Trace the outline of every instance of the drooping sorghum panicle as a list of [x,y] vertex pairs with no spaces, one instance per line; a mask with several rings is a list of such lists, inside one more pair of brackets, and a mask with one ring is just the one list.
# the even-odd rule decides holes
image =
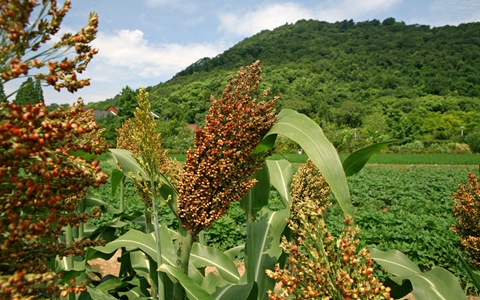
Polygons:
[[247,67],[240,69],[236,78],[231,77],[220,99],[211,99],[212,104],[205,118],[205,126],[196,128],[194,143],[195,148],[188,151],[184,168],[184,173],[179,185],[178,213],[184,227],[191,232],[195,234],[208,227],[223,216],[232,202],[240,200],[256,182],[250,176],[263,165],[264,158],[270,154],[265,152],[255,153],[253,151],[277,119],[276,112],[274,106],[278,97],[269,100],[265,100],[268,96],[268,90],[257,97],[257,92],[261,79],[259,61]]
[[282,299],[390,299],[389,289],[379,283],[373,275],[372,260],[367,249],[358,250],[359,238],[358,240],[359,228],[355,227],[351,218],[345,219],[345,228],[339,238],[335,239],[326,227],[323,217],[325,211],[329,206],[329,195],[330,189],[320,172],[312,161],[308,160],[306,164],[301,166],[292,181],[291,191],[292,199],[292,213],[287,225],[292,231],[292,237],[290,242],[284,236],[280,245],[283,252],[288,255],[288,264],[281,270],[278,264],[274,270],[267,270],[267,275],[282,284],[280,290],[268,291],[269,298],[273,300]]
[[[50,271],[50,264],[57,256],[82,255],[87,247],[99,244],[87,239],[74,240],[70,245],[58,240],[65,225],[78,226],[91,217],[98,216],[100,212],[96,210],[86,214],[73,211],[80,198],[70,199],[71,195],[78,195],[90,187],[97,187],[106,182],[107,177],[98,166],[98,161],[87,161],[80,156],[76,156],[71,151],[80,150],[85,153],[100,155],[107,149],[101,142],[91,140],[87,143],[82,142],[82,136],[98,129],[95,123],[91,122],[81,106],[73,106],[67,110],[59,109],[49,113],[42,104],[25,106],[2,103],[0,107],[0,209],[0,269],[0,287],[12,281],[7,276],[29,291],[22,296],[38,293],[38,287],[47,292],[56,293],[54,284],[45,285],[37,284],[48,278],[42,275]],[[0,298],[8,296],[1,294],[6,289],[0,289]],[[32,282],[38,285],[27,287]]]
[[[54,45],[49,48],[46,44],[59,32],[62,21],[72,5],[70,0],[59,3],[55,0],[45,0],[43,1],[0,1],[0,33],[2,40],[0,47],[0,69],[1,79],[5,82],[19,77],[28,75],[30,69],[40,69],[40,73],[36,74],[35,78],[42,79],[57,90],[66,89],[72,93],[90,84],[89,79],[81,79],[76,76],[85,71],[88,64],[99,51],[91,47],[90,43],[94,40],[97,33],[98,23],[98,16],[95,12],[90,14],[88,24],[75,34],[69,33],[62,34]],[[61,59],[63,54],[68,51],[75,54]]]
[[461,245],[467,253],[470,262],[478,268],[480,267],[480,227],[477,225],[480,224],[480,184],[478,181],[477,177],[474,173],[470,173],[467,183],[459,186],[459,188],[457,192],[453,194],[453,200],[455,203],[453,211],[457,223],[452,226],[452,230],[460,237]]

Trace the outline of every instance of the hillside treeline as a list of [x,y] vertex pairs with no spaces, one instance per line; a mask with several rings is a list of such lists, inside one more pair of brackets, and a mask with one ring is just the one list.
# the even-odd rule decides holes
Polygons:
[[[480,23],[471,23],[454,26],[433,27],[417,24],[409,25],[389,18],[382,21],[376,20],[361,22],[350,20],[333,23],[310,20],[285,25],[272,30],[265,30],[241,42],[214,58],[203,58],[179,73],[167,82],[148,88],[153,109],[163,124],[163,128],[189,123],[201,123],[211,95],[219,97],[229,75],[240,67],[260,59],[263,70],[264,87],[270,87],[274,94],[283,94],[277,108],[292,108],[306,114],[321,124],[338,147],[351,147],[357,143],[367,143],[393,138],[398,139],[404,144],[417,140],[427,144],[448,140],[461,141],[468,135],[480,130]],[[102,105],[132,106],[122,99],[123,92]],[[351,138],[356,139],[356,143],[349,143]]]

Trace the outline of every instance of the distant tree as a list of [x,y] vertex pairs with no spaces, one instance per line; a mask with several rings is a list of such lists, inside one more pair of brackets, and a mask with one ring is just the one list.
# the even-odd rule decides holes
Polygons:
[[119,117],[116,117],[111,114],[110,113],[107,117],[96,120],[98,126],[105,129],[105,131],[101,133],[101,137],[105,139],[105,142],[111,146],[112,147],[116,147],[116,140],[118,136],[118,132],[116,130],[118,124],[116,122],[118,118]]
[[475,133],[471,133],[466,136],[465,141],[469,146],[472,152],[475,153],[480,153],[480,132],[473,132]]
[[363,104],[349,100],[347,100],[341,104],[340,108],[336,109],[336,117],[335,115],[336,120],[339,125],[346,125],[352,128],[358,127],[362,125],[362,120],[364,113],[365,109]]
[[17,93],[13,102],[14,104],[21,105],[34,104],[44,102],[42,89],[38,80],[34,81],[30,76],[20,87]]
[[3,102],[8,102],[4,89],[3,83],[0,80],[0,103]]
[[385,137],[388,130],[388,125],[385,116],[379,112],[375,112],[367,115],[363,118],[363,130],[364,134],[372,140],[376,142],[382,141],[381,139]]
[[127,86],[122,89],[122,90],[119,96],[118,101],[118,119],[121,121],[134,117],[135,108],[136,108],[138,104],[136,92],[128,86]]
[[40,80],[36,79],[34,83],[34,88],[36,95],[38,98],[38,103],[42,103],[46,101],[44,101],[43,91],[42,89]]
[[388,111],[387,118],[387,122],[389,125],[390,130],[393,138],[401,140],[404,142],[410,142],[414,140],[415,136],[418,132],[418,124],[416,124],[412,118],[410,118],[408,114],[403,113],[398,110]]
[[[65,110],[68,109],[69,105],[67,104],[62,104],[52,103],[48,105],[46,105],[46,109],[49,111],[53,111],[58,109],[60,108]],[[84,109],[88,109],[87,107]]]
[[382,22],[383,27],[384,26],[390,26],[395,24],[396,22],[395,18],[391,17],[387,18]]
[[[160,116],[159,121],[175,121],[181,123],[199,123],[209,105],[210,94],[221,95],[225,78],[240,65],[250,64],[253,56],[261,60],[265,76],[264,86],[272,86],[271,94],[282,93],[282,98],[277,104],[277,109],[292,108],[309,116],[324,126],[327,122],[335,125],[338,130],[346,127],[357,128],[357,133],[380,140],[384,137],[379,132],[400,138],[434,138],[436,131],[449,136],[459,136],[460,130],[452,118],[441,115],[464,112],[470,114],[459,114],[465,134],[480,130],[480,51],[480,22],[432,28],[417,24],[407,25],[393,18],[358,22],[347,20],[334,23],[306,20],[281,26],[271,31],[266,30],[244,40],[216,57],[201,59],[166,82],[150,87],[149,92],[153,111]],[[117,95],[112,102],[106,101],[103,110],[112,105],[119,106]],[[438,113],[429,125],[429,112]],[[377,112],[385,118],[377,120],[373,112]],[[359,102],[360,106],[352,105],[346,101]],[[385,121],[388,126],[385,130],[376,130],[384,127]]]

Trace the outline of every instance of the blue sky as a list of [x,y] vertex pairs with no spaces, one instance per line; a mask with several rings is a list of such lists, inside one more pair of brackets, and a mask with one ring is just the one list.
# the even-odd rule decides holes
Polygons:
[[[83,76],[91,78],[91,85],[73,94],[66,92],[59,93],[48,87],[43,88],[46,103],[71,103],[81,96],[87,102],[101,101],[116,95],[127,85],[135,89],[144,86],[150,86],[169,80],[178,72],[203,57],[213,57],[223,52],[245,38],[253,35],[265,29],[273,29],[286,23],[293,23],[301,19],[313,19],[331,22],[352,19],[356,22],[375,19],[382,21],[386,18],[392,17],[407,24],[421,24],[433,26],[456,25],[463,23],[480,21],[480,0],[315,0],[282,1],[276,0],[119,0],[72,0],[72,8],[64,21],[62,29],[66,31],[77,31],[86,23],[89,12],[94,11],[99,14],[100,23],[97,38],[93,43],[100,53],[93,59]],[[21,83],[24,79],[4,85],[7,92]]]

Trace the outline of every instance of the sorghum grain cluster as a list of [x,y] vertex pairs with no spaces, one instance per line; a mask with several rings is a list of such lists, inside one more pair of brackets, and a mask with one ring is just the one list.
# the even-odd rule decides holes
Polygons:
[[270,300],[291,299],[390,299],[389,288],[378,282],[373,273],[373,261],[366,249],[358,250],[358,240],[359,228],[355,227],[351,218],[345,219],[345,228],[339,238],[335,239],[326,227],[323,216],[329,205],[329,187],[318,169],[312,162],[308,162],[301,166],[292,181],[292,216],[288,224],[292,232],[290,242],[284,236],[280,245],[284,253],[288,254],[288,262],[283,269],[277,264],[273,270],[267,270],[267,275],[279,284],[277,290],[267,292]]
[[188,151],[184,168],[184,173],[179,186],[178,213],[184,227],[195,235],[223,216],[229,208],[231,202],[240,200],[256,182],[250,177],[256,171],[262,167],[264,159],[270,152],[258,152],[254,151],[277,118],[274,106],[278,97],[269,100],[265,100],[268,96],[268,90],[260,94],[257,100],[257,93],[261,80],[261,69],[258,61],[244,69],[240,69],[236,78],[231,77],[220,99],[211,99],[212,104],[205,118],[205,126],[196,128],[194,143],[195,148]]
[[[84,112],[83,105],[74,106],[65,111],[60,109],[49,113],[42,104],[21,106],[12,104],[0,104],[0,246],[1,260],[0,267],[0,284],[4,284],[5,276],[16,276],[20,274],[38,274],[50,271],[47,263],[57,256],[78,255],[84,253],[84,248],[97,244],[89,240],[78,240],[69,245],[58,240],[64,226],[78,226],[89,218],[100,215],[100,211],[96,210],[85,214],[79,214],[74,211],[77,204],[82,199],[72,196],[82,194],[90,187],[97,187],[106,182],[107,175],[101,172],[98,161],[86,160],[80,156],[75,156],[72,151],[98,155],[107,150],[101,140],[91,140],[87,143],[82,142],[82,136],[92,134],[98,129],[93,119],[93,111]],[[52,284],[48,291],[54,292]]]

